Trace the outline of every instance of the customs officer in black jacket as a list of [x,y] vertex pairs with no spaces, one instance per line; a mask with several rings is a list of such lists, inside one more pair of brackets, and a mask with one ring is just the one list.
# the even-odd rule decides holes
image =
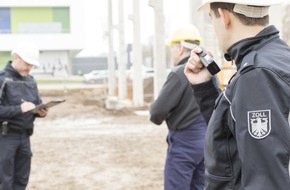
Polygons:
[[[289,121],[290,99],[290,48],[279,36],[279,32],[274,26],[270,25],[268,12],[269,6],[278,2],[277,0],[207,0],[202,3],[201,9],[209,11],[217,37],[226,59],[236,64],[237,72],[230,82],[226,89],[218,98],[208,126],[206,137],[205,157],[206,179],[205,190],[290,190],[289,166],[290,152],[290,132]],[[200,53],[201,49],[197,48],[191,52],[191,57],[185,67],[185,73],[193,86],[200,83],[201,78],[207,84],[211,76],[202,66],[196,53]]]
[[46,117],[48,109],[40,109],[37,114],[24,113],[32,109],[37,105],[41,103],[41,101],[37,87],[36,82],[29,73],[33,67],[39,65],[39,50],[35,45],[29,42],[20,42],[12,51],[12,61],[9,61],[4,70],[0,72],[0,118],[1,122],[0,147],[0,190],[24,190],[27,186],[30,173],[31,160],[32,154],[30,144],[30,137],[33,132],[34,121],[36,117]]

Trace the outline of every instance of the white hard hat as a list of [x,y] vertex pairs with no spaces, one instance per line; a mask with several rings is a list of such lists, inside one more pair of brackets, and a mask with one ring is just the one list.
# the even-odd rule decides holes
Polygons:
[[25,41],[18,43],[13,50],[12,49],[11,55],[16,54],[21,57],[21,59],[27,63],[35,66],[39,66],[39,50],[37,46],[31,42]]
[[167,45],[169,45],[169,46],[176,42],[186,41],[187,40],[192,41],[196,41],[200,42],[201,41],[201,37],[199,32],[197,28],[193,25],[192,24],[188,24],[180,27],[172,34],[171,38],[167,41]]
[[203,0],[202,3],[198,9],[199,10],[204,10],[209,11],[210,7],[210,3],[220,2],[223,3],[231,3],[236,4],[234,8],[234,12],[242,14],[248,17],[255,18],[261,18],[267,15],[268,15],[268,7],[272,5],[279,4],[285,1],[286,0]]

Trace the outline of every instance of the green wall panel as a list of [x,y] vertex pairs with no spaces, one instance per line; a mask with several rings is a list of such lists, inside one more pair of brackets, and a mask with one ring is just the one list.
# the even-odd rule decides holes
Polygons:
[[15,7],[11,8],[11,25],[12,33],[18,33],[18,27],[19,23],[26,22],[52,22],[53,20],[52,8],[48,7]]
[[70,31],[70,15],[69,8],[67,7],[56,7],[58,8],[54,8],[52,9],[53,15],[53,21],[56,22],[60,22],[62,25],[62,33],[69,33]]
[[4,69],[4,68],[9,60],[11,60],[11,56],[10,52],[0,52],[0,70]]

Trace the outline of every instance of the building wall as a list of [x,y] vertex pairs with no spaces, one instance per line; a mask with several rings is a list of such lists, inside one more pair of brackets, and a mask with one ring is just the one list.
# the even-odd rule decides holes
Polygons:
[[37,44],[41,52],[39,69],[47,67],[47,63],[58,65],[58,60],[68,65],[68,69],[70,66],[72,57],[84,48],[84,29],[83,20],[84,18],[83,1],[75,0],[25,0],[27,1],[19,0],[5,0],[7,1],[0,0],[0,55],[3,55],[0,65],[1,66],[2,62],[8,58],[12,49],[17,42],[24,40],[31,41]]
[[40,57],[41,60],[43,60],[41,65],[39,69],[38,70],[34,70],[35,73],[51,74],[53,76],[66,76],[69,72],[70,74],[70,62],[68,54],[68,51],[43,51],[45,52],[41,52]]

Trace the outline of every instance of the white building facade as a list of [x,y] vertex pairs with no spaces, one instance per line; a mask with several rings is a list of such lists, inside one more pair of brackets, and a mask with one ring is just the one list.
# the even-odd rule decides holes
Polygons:
[[71,61],[74,56],[84,48],[84,16],[83,1],[77,0],[4,0],[0,0],[0,66],[2,69],[10,58],[10,53],[12,49],[18,41],[32,41],[40,48],[40,66],[34,70],[38,72],[51,73],[70,73],[71,67]]

